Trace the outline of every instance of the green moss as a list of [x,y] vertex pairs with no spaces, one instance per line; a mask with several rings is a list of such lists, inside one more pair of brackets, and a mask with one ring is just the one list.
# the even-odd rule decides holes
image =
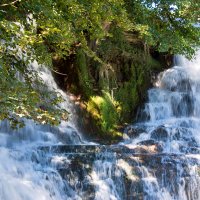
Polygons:
[[[117,27],[113,26],[110,30],[112,37],[102,42],[98,49],[98,52],[101,58],[111,65],[112,70],[108,71],[106,80],[105,77],[100,77],[100,87],[102,90],[113,91],[113,96],[120,104],[122,109],[120,117],[120,122],[126,123],[131,121],[135,115],[134,112],[136,112],[137,108],[144,100],[146,91],[149,86],[150,82],[150,70],[152,66],[158,66],[158,63],[152,59],[150,55],[145,52],[142,42],[138,38],[138,36],[131,33],[125,33]],[[100,69],[102,70],[104,66]]]
[[76,62],[78,68],[79,84],[83,91],[84,95],[84,96],[88,97],[92,95],[92,83],[89,72],[89,68],[87,62],[86,56],[82,49],[80,49],[77,51]]
[[117,99],[121,104],[122,110],[121,117],[121,121],[125,121],[125,122],[130,120],[130,116],[132,115],[132,112],[138,104],[139,99],[136,87],[136,85],[130,82],[127,82],[123,84],[124,85],[120,87],[116,93],[116,97]]

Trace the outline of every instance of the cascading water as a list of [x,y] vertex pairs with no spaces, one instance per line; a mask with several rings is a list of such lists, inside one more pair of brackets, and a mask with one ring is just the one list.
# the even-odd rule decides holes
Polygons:
[[[55,127],[36,125],[32,120],[27,120],[24,128],[17,130],[11,130],[7,122],[5,121],[1,122],[0,129],[0,200],[53,200],[70,199],[70,195],[78,199],[77,195],[73,191],[66,182],[64,182],[55,168],[49,164],[45,155],[37,150],[38,146],[42,146],[64,144],[80,144],[81,142],[80,137],[72,123],[73,119],[68,122],[62,122],[59,127]],[[65,93],[58,88],[50,71],[46,68],[39,68],[37,62],[32,63],[32,67],[38,70],[40,76],[49,88],[49,90],[55,90],[61,94],[65,101],[60,106],[68,110],[71,110],[69,98]]]
[[137,199],[152,200],[200,200],[200,133],[200,97],[199,93],[200,89],[200,79],[197,74],[200,74],[200,53],[198,53],[196,60],[191,62],[180,56],[176,56],[176,66],[163,72],[159,76],[154,88],[149,90],[148,94],[149,100],[140,116],[140,122],[128,127],[125,132],[123,142],[108,148],[106,152],[101,152],[102,156],[95,159],[92,170],[91,177],[94,183],[95,193],[92,199],[103,200],[103,199],[110,200],[122,199],[133,200]]
[[[150,157],[152,163],[148,160],[146,164],[142,164],[140,168],[142,181],[143,181],[143,199],[175,199],[184,200],[188,199],[193,200],[200,200],[200,175],[199,177],[200,164],[200,97],[199,93],[200,89],[200,80],[199,76],[200,72],[200,52],[197,52],[197,58],[193,61],[189,61],[181,56],[177,56],[175,59],[176,66],[163,72],[159,76],[154,88],[148,91],[149,102],[145,104],[145,108],[141,115],[142,119],[140,119],[141,122],[132,126],[127,129],[127,137],[125,141],[126,145],[130,148],[143,147],[146,153],[154,154],[156,156]],[[135,135],[131,136],[131,132],[139,134],[136,138]]]
[[[35,124],[31,121],[26,121],[26,127],[17,131],[11,130],[6,122],[1,122],[0,131],[0,200],[95,200],[170,200],[200,200],[200,107],[200,79],[198,75],[200,72],[200,55],[195,61],[191,62],[182,57],[178,56],[176,59],[176,66],[163,72],[158,76],[158,80],[155,84],[155,88],[151,89],[148,94],[149,100],[144,109],[141,113],[139,122],[126,128],[124,136],[124,141],[119,144],[110,146],[98,145],[83,145],[79,135],[73,126],[73,119],[68,122],[62,122],[59,127],[41,126]],[[60,92],[65,100],[61,106],[70,110],[70,103],[67,95],[58,89],[49,70],[43,67],[40,71],[41,77],[50,88]],[[37,63],[33,63],[33,67],[37,69]]]

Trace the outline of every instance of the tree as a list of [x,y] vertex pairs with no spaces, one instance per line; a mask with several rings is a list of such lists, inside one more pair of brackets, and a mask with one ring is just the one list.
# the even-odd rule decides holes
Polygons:
[[[44,123],[59,124],[62,115],[66,119],[66,112],[59,108],[58,104],[61,100],[55,92],[50,92],[44,93],[44,83],[39,78],[36,71],[30,67],[30,63],[35,60],[40,64],[52,67],[52,57],[57,56],[61,57],[69,55],[75,51],[80,46],[89,56],[96,56],[88,46],[88,40],[100,40],[107,36],[107,32],[102,23],[110,23],[115,20],[119,26],[127,27],[125,9],[123,9],[123,1],[108,0],[104,0],[100,2],[96,0],[92,1],[88,0],[73,0],[69,1],[61,0],[29,0],[30,1],[18,0],[12,1],[2,0],[0,6],[0,34],[2,39],[0,42],[0,85],[1,89],[0,100],[1,105],[0,112],[0,120],[8,119],[15,125],[21,122],[21,117],[32,119],[39,122]],[[23,80],[22,81],[15,75],[19,73]],[[44,105],[52,105],[50,106],[42,106]]]
[[140,32],[141,36],[146,42],[150,46],[152,46],[161,52],[168,52],[172,54],[179,54],[186,55],[189,59],[193,56],[197,48],[199,48],[200,42],[200,29],[199,25],[200,15],[199,11],[200,3],[199,1],[193,0],[190,1],[184,0],[125,0],[127,10],[131,19],[132,19],[135,24],[135,30]]
[[[194,0],[188,2],[187,0],[115,0],[68,0],[31,0],[27,1],[23,0],[1,0],[0,7],[0,33],[1,37],[0,46],[0,85],[1,89],[0,100],[1,105],[0,112],[0,119],[9,119],[15,124],[20,121],[22,117],[33,119],[39,122],[46,123],[58,124],[62,115],[66,118],[63,110],[59,108],[58,104],[61,100],[55,92],[50,92],[44,93],[44,84],[39,78],[36,71],[30,67],[30,63],[35,60],[40,64],[52,67],[52,57],[64,57],[76,52],[79,47],[89,56],[101,62],[89,45],[89,41],[94,40],[98,46],[107,37],[112,37],[109,31],[110,24],[113,24],[122,31],[133,31],[137,33],[145,43],[156,48],[160,51],[165,52],[184,54],[190,57],[194,54],[194,50],[199,44],[199,26],[194,26],[198,23],[199,17],[199,2]],[[15,74],[19,74],[24,78],[22,82]],[[42,106],[47,104],[52,106],[46,106]]]

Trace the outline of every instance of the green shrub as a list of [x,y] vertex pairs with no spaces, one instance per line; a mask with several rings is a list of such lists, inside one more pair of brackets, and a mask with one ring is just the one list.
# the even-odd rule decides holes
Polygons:
[[121,109],[121,107],[118,102],[113,99],[112,98],[109,93],[105,92],[104,92],[102,97],[100,96],[92,96],[89,100],[87,104],[87,110],[91,115],[97,122],[98,125],[102,131],[102,132],[110,134],[116,134],[117,126],[119,124]]

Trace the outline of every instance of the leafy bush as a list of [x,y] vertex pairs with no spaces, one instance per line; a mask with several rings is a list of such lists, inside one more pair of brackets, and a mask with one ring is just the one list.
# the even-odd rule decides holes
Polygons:
[[112,133],[116,133],[117,125],[119,124],[121,109],[121,107],[118,102],[113,99],[112,98],[109,93],[105,92],[104,93],[102,97],[98,96],[92,96],[88,102],[87,105],[87,110],[91,115],[97,122],[97,123],[100,127],[102,131],[103,132]]

